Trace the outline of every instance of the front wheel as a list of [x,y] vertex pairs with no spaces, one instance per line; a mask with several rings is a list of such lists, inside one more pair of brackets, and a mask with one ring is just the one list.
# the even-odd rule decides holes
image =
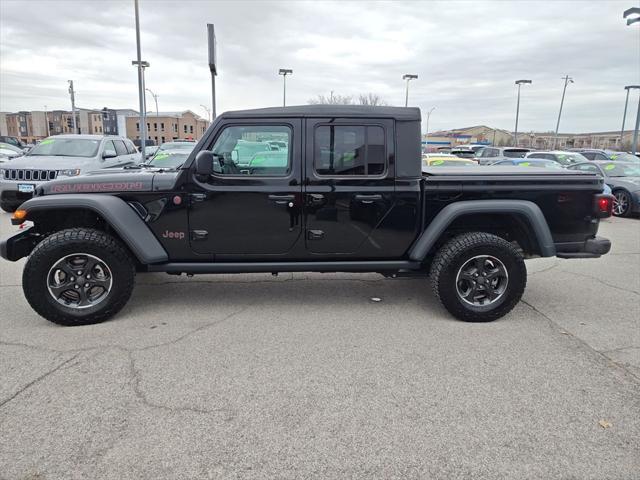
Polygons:
[[23,273],[23,289],[26,299],[35,311],[48,320],[61,325],[82,325],[98,323],[106,320],[118,312],[128,301],[134,285],[135,267],[131,257],[126,249],[119,241],[102,231],[90,229],[76,228],[59,231],[51,235],[38,244],[29,257]]
[[452,315],[461,320],[471,322],[486,322],[495,320],[510,312],[520,299],[524,291],[527,273],[523,257],[514,245],[500,237],[482,232],[461,234],[443,245],[437,253],[432,263],[430,275],[435,294],[443,305]]

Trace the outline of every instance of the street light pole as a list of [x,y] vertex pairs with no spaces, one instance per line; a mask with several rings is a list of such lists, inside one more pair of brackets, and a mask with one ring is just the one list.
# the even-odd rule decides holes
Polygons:
[[517,101],[516,119],[515,123],[514,142],[514,146],[517,147],[518,122],[519,116],[520,93],[520,89],[522,84],[530,84],[533,82],[530,80],[518,80],[514,82],[518,86]]
[[48,119],[47,105],[44,105],[44,109],[46,128],[46,136],[49,137],[50,135],[50,128],[49,124]]
[[406,82],[405,103],[405,107],[409,106],[408,105],[409,84],[410,80],[417,79],[419,75],[413,74],[404,74],[402,78],[407,81]]
[[212,120],[215,120],[216,116],[216,100],[215,81],[215,77],[217,74],[217,46],[214,28],[214,24],[207,24],[208,44],[208,60],[211,76],[212,98]]
[[158,100],[157,102],[158,95],[157,95],[152,91],[148,88],[145,88],[145,90],[149,92],[152,96],[154,98],[156,109],[156,117],[160,116],[159,115],[158,110]]
[[290,69],[279,69],[278,74],[283,76],[283,107],[286,106],[286,75],[290,75],[294,72]]
[[77,134],[77,126],[75,108],[75,93],[74,89],[73,80],[68,80],[69,85],[69,89],[68,89],[71,99],[72,108],[73,132],[75,134]]
[[557,148],[557,143],[559,127],[564,100],[567,86],[569,82],[574,83],[573,79],[567,75],[563,77],[564,81],[564,85],[563,92],[561,100],[560,108],[555,132],[554,141],[554,149]]
[[620,138],[620,146],[622,150],[622,147],[624,132],[626,116],[630,90],[635,89],[636,89],[640,90],[640,85],[630,85],[624,87],[626,91],[626,97],[622,123]]
[[435,106],[431,108],[427,114],[426,129],[425,138],[427,151],[428,153],[428,142],[429,126],[430,116],[432,112],[436,109],[436,106]]
[[[623,12],[623,18],[627,19],[627,26],[640,22],[640,7],[633,7]],[[638,102],[638,108],[637,112],[631,151],[632,154],[635,155],[637,151],[638,143],[638,136],[640,125],[640,96]]]
[[139,118],[141,138],[140,145],[141,157],[144,162],[145,156],[145,147],[147,134],[146,127],[146,120],[144,80],[143,62],[141,58],[140,26],[139,21],[139,13],[138,0],[134,0],[136,37],[137,60],[131,63],[137,66],[138,72],[138,78],[139,102],[140,114]]

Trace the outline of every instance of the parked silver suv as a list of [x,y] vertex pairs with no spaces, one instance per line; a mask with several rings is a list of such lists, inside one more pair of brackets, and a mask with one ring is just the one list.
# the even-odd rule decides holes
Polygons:
[[34,190],[40,183],[62,177],[74,176],[100,169],[119,167],[141,163],[140,154],[130,140],[121,136],[77,135],[70,134],[48,137],[35,146],[25,155],[3,163],[0,167],[0,208],[8,212],[13,211],[22,203],[32,197]]

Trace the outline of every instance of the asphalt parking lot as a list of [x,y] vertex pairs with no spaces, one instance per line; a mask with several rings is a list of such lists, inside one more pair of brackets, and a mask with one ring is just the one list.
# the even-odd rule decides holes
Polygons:
[[[529,278],[523,301],[506,317],[491,324],[466,324],[452,319],[436,301],[426,280],[406,279],[388,280],[376,275],[318,274],[173,277],[162,274],[140,275],[131,301],[115,319],[100,325],[71,328],[58,327],[37,316],[26,303],[20,287],[22,263],[0,262],[0,479],[384,478],[635,479],[640,473],[640,220],[615,218],[604,221],[599,234],[613,239],[612,253],[598,260],[539,259],[528,262]],[[0,235],[11,232],[7,214],[0,215]]]

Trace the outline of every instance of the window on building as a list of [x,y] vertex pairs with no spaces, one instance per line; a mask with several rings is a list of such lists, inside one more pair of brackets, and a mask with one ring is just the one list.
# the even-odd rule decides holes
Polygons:
[[157,131],[158,127],[157,123],[154,122],[154,131]]
[[193,125],[190,125],[190,133],[193,134],[194,132]]
[[178,126],[177,124],[173,124],[174,133],[177,133],[178,131]]
[[146,124],[147,128],[147,132],[151,131],[150,130],[150,123],[148,123]]
[[100,133],[103,133],[103,127],[101,126],[99,126],[99,129]]
[[164,130],[165,127],[163,122],[161,122],[161,131],[165,131]]
[[140,124],[138,123],[136,123],[136,130],[139,131],[140,129]]
[[188,126],[186,125],[184,125],[184,133],[186,134],[188,131]]
[[379,126],[337,125],[324,125],[316,128],[314,138],[314,169],[320,175],[338,176],[365,175],[380,175],[384,173],[386,166],[386,161],[384,129]]
[[163,135],[161,138],[161,142],[164,143],[165,143],[165,138]]

